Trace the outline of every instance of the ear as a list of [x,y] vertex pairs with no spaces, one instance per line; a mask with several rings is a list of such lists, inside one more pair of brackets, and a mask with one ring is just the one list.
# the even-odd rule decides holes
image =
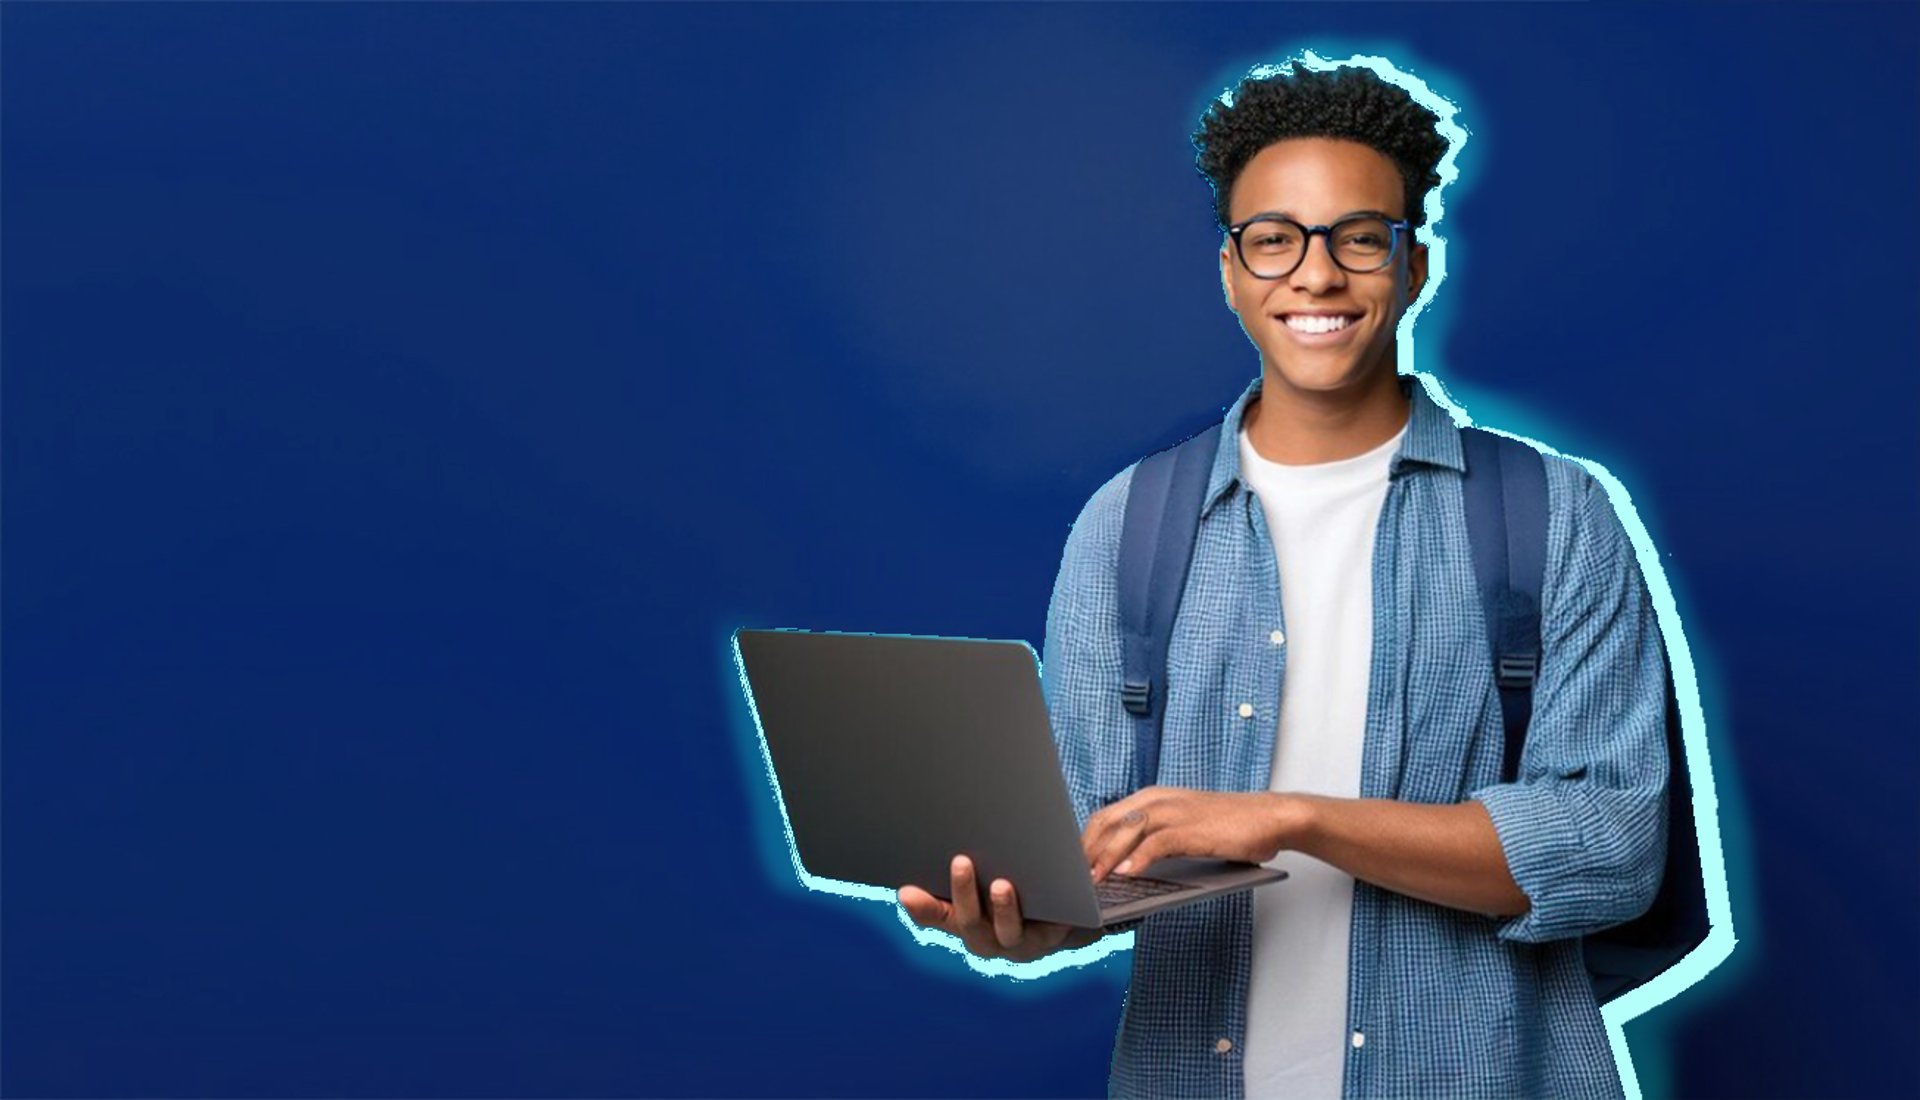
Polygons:
[[1219,254],[1220,274],[1224,297],[1229,309],[1238,313],[1233,284],[1231,263],[1232,259],[1230,245],[1223,245]]
[[1417,300],[1425,286],[1428,276],[1429,250],[1426,244],[1415,244],[1408,253],[1409,302]]

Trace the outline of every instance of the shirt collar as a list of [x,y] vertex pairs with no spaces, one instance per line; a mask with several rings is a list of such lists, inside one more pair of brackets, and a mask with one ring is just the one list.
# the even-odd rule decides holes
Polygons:
[[[1398,477],[1410,463],[1464,471],[1465,465],[1458,429],[1451,414],[1436,403],[1428,390],[1434,383],[1422,374],[1402,374],[1397,380],[1410,405],[1409,424],[1389,467],[1389,479]],[[1233,488],[1242,486],[1238,438],[1246,409],[1261,392],[1263,377],[1257,376],[1227,411],[1210,476],[1202,515]]]

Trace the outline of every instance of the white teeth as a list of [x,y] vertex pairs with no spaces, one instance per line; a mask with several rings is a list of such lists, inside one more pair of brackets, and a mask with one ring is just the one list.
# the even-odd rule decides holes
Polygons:
[[1293,330],[1305,333],[1323,333],[1344,329],[1351,322],[1347,316],[1326,316],[1292,315],[1286,318],[1286,324]]

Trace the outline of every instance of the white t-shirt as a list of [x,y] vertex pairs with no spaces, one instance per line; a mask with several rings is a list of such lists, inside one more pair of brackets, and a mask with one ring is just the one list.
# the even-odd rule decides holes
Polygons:
[[[1270,462],[1256,453],[1243,430],[1239,439],[1242,473],[1260,502],[1276,550],[1285,630],[1285,673],[1270,789],[1352,798],[1359,792],[1372,644],[1372,554],[1390,463],[1405,430],[1362,456],[1298,467]],[[1348,1042],[1348,975],[1353,877],[1297,852],[1283,852],[1267,865],[1291,872],[1288,881],[1253,893],[1253,939],[1244,1064],[1248,1100],[1338,1100]]]

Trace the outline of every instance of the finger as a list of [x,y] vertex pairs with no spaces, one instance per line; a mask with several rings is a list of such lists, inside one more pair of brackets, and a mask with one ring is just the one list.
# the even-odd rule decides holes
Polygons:
[[901,888],[898,893],[900,903],[914,922],[924,927],[948,929],[951,921],[952,907],[921,888],[909,885]]
[[1020,946],[1025,934],[1024,923],[1019,910],[1017,897],[1011,882],[1005,879],[997,879],[992,885],[991,893],[992,921],[995,937],[1002,948],[1012,949]]
[[1147,868],[1170,851],[1174,845],[1173,830],[1160,830],[1146,837],[1113,867],[1116,873],[1136,875],[1143,874]]
[[1083,832],[1083,849],[1087,851],[1090,863],[1116,833],[1138,825],[1142,816],[1154,816],[1155,812],[1176,804],[1185,792],[1175,789],[1150,786],[1135,792],[1105,807],[1089,818],[1088,826]]
[[978,888],[972,861],[965,856],[955,856],[952,864],[951,886],[954,915],[958,934],[970,943],[977,939],[990,938],[990,933],[981,914]]
[[1109,834],[1104,845],[1092,854],[1090,865],[1095,882],[1101,881],[1135,850],[1155,828],[1154,822],[1144,809],[1136,808],[1123,817],[1120,824]]
[[1143,799],[1154,788],[1147,788],[1112,803],[1090,815],[1082,835],[1083,849],[1090,865],[1108,843],[1115,828],[1125,821],[1128,815],[1138,809]]

